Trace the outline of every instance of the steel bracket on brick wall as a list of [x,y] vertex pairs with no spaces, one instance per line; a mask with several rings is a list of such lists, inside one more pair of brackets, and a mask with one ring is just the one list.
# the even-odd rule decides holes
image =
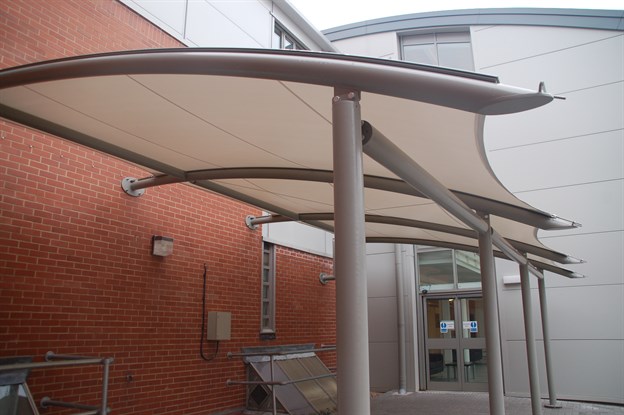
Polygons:
[[140,189],[134,190],[131,185],[139,180],[133,177],[127,177],[123,179],[122,178],[121,186],[125,193],[129,195],[134,197],[138,197],[144,194],[145,193],[145,189]]

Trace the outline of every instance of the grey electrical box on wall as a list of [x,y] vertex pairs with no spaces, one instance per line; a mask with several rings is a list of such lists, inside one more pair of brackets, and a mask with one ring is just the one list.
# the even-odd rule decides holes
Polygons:
[[231,334],[231,312],[214,312],[208,312],[207,327],[207,340],[214,340],[218,341],[223,340],[230,340]]

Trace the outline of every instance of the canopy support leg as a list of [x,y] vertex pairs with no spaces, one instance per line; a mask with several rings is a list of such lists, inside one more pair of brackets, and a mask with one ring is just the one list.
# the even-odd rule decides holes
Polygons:
[[337,334],[337,366],[338,413],[344,414],[370,415],[370,410],[367,293],[363,183],[363,164],[361,127],[360,96],[359,92],[336,88],[332,108],[333,132],[335,235],[336,314]]
[[[505,415],[502,363],[502,356],[500,344],[500,332],[497,293],[491,226],[487,232],[479,232],[479,251],[482,280],[482,291],[484,304],[487,359],[488,386],[490,415]],[[489,215],[481,215],[487,223],[489,228]]]
[[520,269],[521,289],[525,334],[525,338],[527,358],[529,378],[532,413],[534,415],[542,415],[542,410],[540,396],[540,388],[535,337],[534,332],[532,303],[531,299],[530,278],[529,269],[527,265],[520,264]]
[[550,336],[548,315],[545,282],[545,278],[538,280],[539,297],[544,348],[547,384],[548,387],[549,403],[544,405],[549,408],[561,408],[562,406],[557,401],[557,395],[552,366],[552,356],[550,344]]

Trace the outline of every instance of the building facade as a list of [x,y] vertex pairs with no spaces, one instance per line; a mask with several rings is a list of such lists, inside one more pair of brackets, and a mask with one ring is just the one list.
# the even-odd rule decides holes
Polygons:
[[[2,120],[0,166],[3,190],[0,199],[0,357],[23,355],[43,356],[46,352],[114,357],[110,385],[110,405],[115,412],[130,414],[185,414],[226,413],[246,406],[245,387],[225,385],[228,379],[245,379],[245,365],[225,356],[244,347],[335,343],[335,292],[333,284],[319,284],[319,273],[332,274],[332,234],[295,223],[270,224],[254,231],[245,225],[247,215],[260,216],[262,211],[180,183],[148,190],[142,198],[129,198],[118,185],[123,177],[148,177],[151,172],[49,135]],[[539,233],[545,245],[581,257],[588,262],[570,267],[589,278],[571,281],[547,272],[556,378],[560,398],[621,403],[624,386],[624,180],[624,72],[622,12],[503,10],[428,13],[369,21],[332,29],[321,35],[285,1],[253,0],[243,2],[110,0],[44,2],[23,0],[0,2],[0,68],[89,53],[149,48],[212,47],[276,48],[334,51],[445,66],[496,75],[505,83],[536,89],[543,80],[549,92],[567,99],[525,114],[487,118],[484,132],[486,156],[499,179],[520,198],[539,208],[582,223],[580,230]],[[368,251],[371,389],[376,390],[485,390],[484,366],[486,361],[478,263],[472,253],[407,245],[369,244]],[[500,260],[497,265],[505,387],[507,395],[529,395],[517,265]],[[97,372],[33,371],[29,380],[34,396],[78,401],[95,400],[100,392]],[[208,311],[231,312],[231,339],[217,342],[204,339],[204,319]],[[173,254],[163,257],[151,255],[154,235],[173,238]],[[470,365],[462,370],[452,365],[459,352]],[[328,367],[337,365],[332,353],[320,355]]]
[[[116,414],[191,414],[226,413],[246,407],[246,387],[226,385],[226,380],[246,380],[247,373],[241,359],[227,359],[227,352],[240,352],[242,347],[335,343],[335,287],[320,285],[318,274],[333,272],[330,255],[300,251],[263,238],[261,229],[253,230],[245,225],[246,216],[263,214],[257,209],[182,183],[151,189],[141,198],[128,197],[119,186],[122,177],[146,177],[152,173],[98,152],[7,121],[0,121],[0,357],[31,355],[39,362],[46,352],[114,358],[109,381],[109,405]],[[309,26],[300,27],[291,9],[268,0],[231,4],[223,2],[177,2],[181,9],[162,9],[165,3],[104,0],[0,1],[0,66],[4,68],[76,55],[136,49],[197,46],[248,47],[286,47],[293,41],[312,49],[323,49],[315,40],[324,38]],[[101,398],[101,369],[38,369],[31,372],[28,382],[36,402],[46,395],[55,400],[92,404]],[[230,340],[208,340],[205,331],[207,313],[215,311],[231,314]],[[166,257],[152,255],[153,236],[173,238],[173,252]],[[321,355],[328,367],[336,367],[335,354],[328,352]],[[139,12],[161,19],[158,26]]]
[[[341,53],[405,60],[496,75],[502,82],[538,90],[541,81],[552,94],[565,99],[537,110],[516,115],[488,117],[484,129],[484,155],[501,182],[519,198],[540,209],[580,222],[582,227],[570,231],[538,232],[543,244],[587,261],[570,267],[588,278],[571,280],[546,272],[556,383],[561,398],[623,403],[624,377],[624,197],[624,30],[623,11],[527,9],[481,9],[396,16],[347,25],[323,31]],[[480,382],[478,368],[483,352],[476,339],[483,333],[441,335],[439,321],[454,320],[456,325],[479,320],[479,282],[471,259],[461,252],[409,246],[401,248],[404,261],[416,261],[404,270],[404,307],[398,314],[405,321],[407,389],[432,389],[475,390]],[[371,319],[371,375],[373,386],[381,390],[398,389],[400,375],[397,305],[397,265],[394,245],[369,247],[369,308]],[[498,259],[497,266],[505,388],[507,395],[528,396],[529,390],[518,266]],[[434,356],[446,354],[445,361],[453,363],[451,353],[466,353],[464,361],[476,363],[457,376],[455,367],[441,367]],[[542,353],[540,357],[542,393],[547,394]],[[536,283],[533,290],[534,315],[539,318]],[[538,344],[542,341],[540,326],[536,319]],[[452,337],[452,341],[440,345],[441,337]]]

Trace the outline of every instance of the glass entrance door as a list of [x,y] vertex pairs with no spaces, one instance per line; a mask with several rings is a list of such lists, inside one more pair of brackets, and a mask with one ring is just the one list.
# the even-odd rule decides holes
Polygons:
[[487,356],[485,345],[483,302],[481,297],[471,296],[447,296],[425,298],[425,315],[427,388],[431,390],[476,391],[487,391]]

